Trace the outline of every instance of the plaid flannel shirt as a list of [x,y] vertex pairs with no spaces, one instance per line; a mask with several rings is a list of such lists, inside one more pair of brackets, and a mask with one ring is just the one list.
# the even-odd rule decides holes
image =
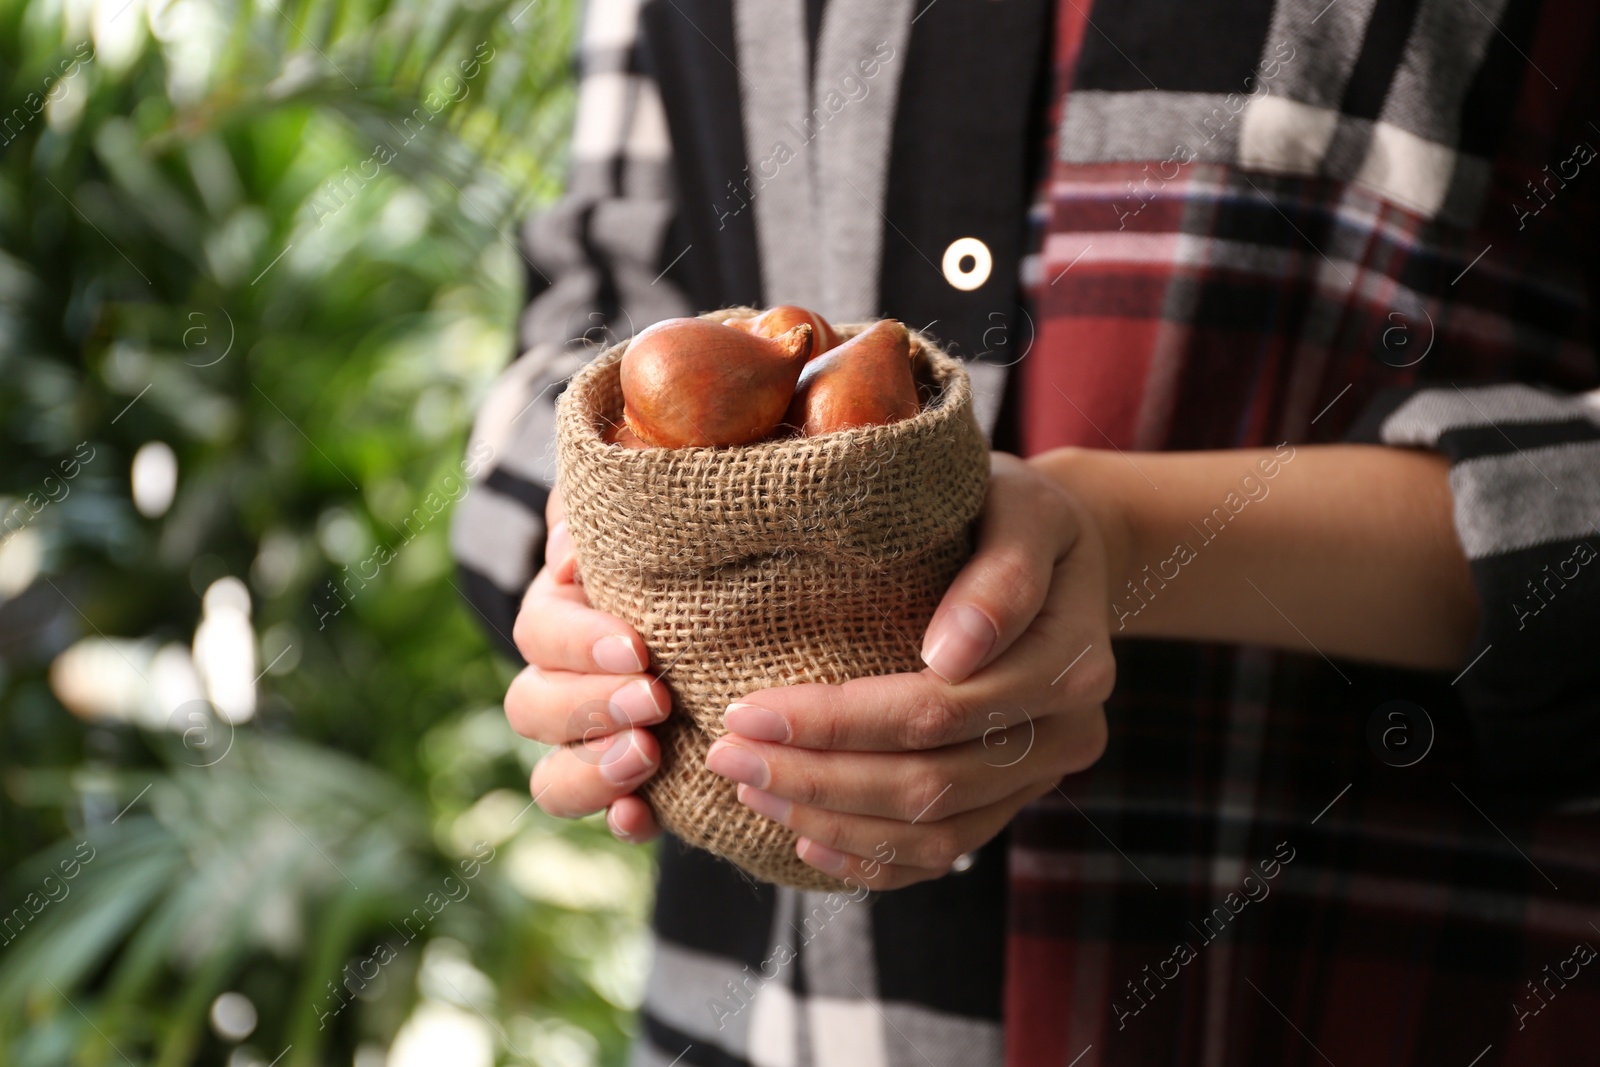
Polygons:
[[[606,0],[588,12],[571,196],[526,230],[534,295],[523,321],[524,349],[479,418],[497,463],[461,506],[454,537],[471,598],[504,635],[541,552],[552,396],[589,347],[668,315],[731,303],[814,302],[827,314],[879,311],[932,327],[972,361],[997,443],[1178,450],[1353,439],[1439,449],[1451,458],[1457,530],[1479,586],[1483,624],[1470,661],[1455,679],[1257,649],[1122,641],[1106,757],[1027,810],[962,873],[864,902],[748,885],[721,862],[669,842],[661,850],[656,953],[635,1060],[650,1064],[1473,1064],[1589,1063],[1600,1027],[1600,848],[1600,679],[1586,646],[1599,631],[1600,407],[1591,320],[1594,195],[1587,190],[1596,14],[1573,1],[1381,0],[1060,4],[942,0],[937,5]],[[894,57],[830,134],[798,149],[799,183],[748,181],[859,57],[886,41]],[[959,227],[993,249],[993,278],[969,293],[937,259]],[[1047,144],[1050,164],[1031,215],[1034,255],[1010,184]],[[1054,62],[1036,99],[1033,39],[1047,35]]]

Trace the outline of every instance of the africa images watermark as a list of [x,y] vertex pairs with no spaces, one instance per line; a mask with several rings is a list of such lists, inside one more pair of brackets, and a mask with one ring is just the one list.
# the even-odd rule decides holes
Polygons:
[[[870,82],[897,56],[894,47],[885,40],[875,46],[872,55],[856,62],[857,74],[845,74],[837,86],[818,96],[819,101],[798,127],[791,119],[784,125],[797,138],[800,148],[809,145],[829,122],[849,105],[866,99],[871,89]],[[741,196],[732,178],[726,183],[730,191],[729,204],[736,198],[739,204],[717,212],[721,231],[729,218],[738,216],[749,204],[755,193],[775,179],[783,168],[799,156],[785,139],[774,143],[767,156],[757,163],[755,175],[750,174],[750,165],[744,166],[743,191],[749,196]]]
[[[401,522],[400,527],[405,536],[398,546],[380,544],[364,559],[355,564],[355,572],[349,564],[340,565],[345,573],[336,586],[333,579],[324,580],[324,589],[313,596],[312,609],[317,616],[320,630],[324,629],[328,618],[337,616],[349,605],[340,590],[351,598],[378,577],[381,568],[387,565],[453,503],[465,496],[473,481],[494,456],[495,449],[486,442],[479,442],[469,449],[468,457],[459,463],[461,475],[449,474],[442,479],[436,491],[430,491]],[[370,575],[362,570],[370,565]]]
[[403,929],[394,926],[399,940],[386,938],[376,944],[367,955],[346,963],[341,971],[341,983],[327,982],[328,995],[323,998],[322,1004],[331,1006],[316,1009],[321,1031],[348,1006],[349,1000],[339,992],[341,987],[353,997],[358,997],[380,976],[382,968],[398,957],[400,951],[412,944],[451,903],[460,903],[470,895],[471,888],[467,883],[475,879],[486,865],[495,860],[496,848],[481,840],[472,849],[475,858],[459,860],[461,879],[452,874],[444,877],[439,891],[429,892],[421,905],[413,908],[401,922]]
[[[29,525],[49,504],[62,502],[70,493],[71,487],[67,484],[79,474],[83,466],[95,459],[97,451],[86,441],[77,444],[72,458],[61,460],[58,465],[62,476],[48,475],[43,479],[42,491],[33,491],[7,511],[0,523],[4,531],[0,536],[0,544]],[[87,448],[88,456],[82,455]]]
[[1581,569],[1597,557],[1596,549],[1586,540],[1576,542],[1571,555],[1552,566],[1547,564],[1542,569],[1543,579],[1536,584],[1535,579],[1528,579],[1525,584],[1530,596],[1525,600],[1512,601],[1510,606],[1518,621],[1518,631],[1526,629],[1528,619],[1539,615],[1567,587],[1568,583],[1577,580],[1581,575]]
[[[1554,971],[1548,963],[1542,969],[1544,977],[1537,987],[1531,979],[1525,982],[1530,992],[1528,999],[1529,1008],[1514,1002],[1510,1008],[1517,1017],[1519,1031],[1526,1028],[1528,1019],[1536,1016],[1555,999],[1560,989],[1565,989],[1568,982],[1578,977],[1582,967],[1595,960],[1597,955],[1596,949],[1587,942],[1580,942],[1574,948],[1570,956],[1558,963]],[[1539,994],[1539,986],[1544,988],[1545,996]],[[1559,989],[1552,988],[1552,981],[1558,985]],[[1569,964],[1571,968],[1570,974],[1566,969]]]
[[[797,944],[787,940],[778,942],[753,974],[747,964],[738,980],[729,979],[724,985],[728,1001],[708,997],[706,1005],[718,1030],[725,1029],[729,1020],[735,1017],[752,1003],[757,992],[769,982],[777,978],[783,968],[798,958],[798,949],[812,943],[835,917],[851,905],[865,900],[871,889],[852,875],[842,879],[850,891],[846,893],[830,892],[802,921],[803,930],[796,928],[799,938]],[[884,864],[892,863],[897,852],[885,840],[876,847],[873,858],[865,861],[862,868],[864,880],[869,882],[877,877]]]
[[[1518,231],[1524,230],[1530,219],[1535,218],[1554,200],[1558,190],[1550,188],[1553,179],[1561,190],[1566,188],[1567,182],[1575,180],[1579,175],[1582,168],[1595,159],[1596,151],[1586,142],[1579,142],[1573,149],[1570,156],[1557,165],[1557,172],[1551,175],[1548,163],[1542,169],[1544,174],[1541,183],[1545,195],[1541,195],[1531,179],[1525,183],[1529,193],[1527,207],[1514,203],[1510,205],[1518,220]],[[1563,170],[1563,166],[1571,166],[1571,174]]]
[[[495,57],[496,51],[485,42],[476,47],[473,58],[459,61],[460,79],[451,73],[443,77],[438,88],[426,94],[419,107],[402,120],[402,129],[392,126],[399,138],[399,149],[404,149],[442,112],[470,95],[471,83]],[[378,179],[382,168],[398,157],[398,149],[381,140],[374,147],[370,155],[352,168],[347,166],[324,182],[319,192],[310,199],[309,203],[319,229],[356,199],[369,183]]]
[[0,120],[0,145],[10,145],[44,109],[48,103],[56,102],[66,93],[69,83],[77,74],[81,65],[95,60],[95,50],[90,42],[85,41],[78,44],[72,55],[59,61],[51,74],[46,74],[40,92],[29,92],[21,105],[14,108]]
[[[1274,51],[1274,57],[1259,64],[1254,73],[1243,80],[1245,93],[1231,92],[1224,97],[1221,104],[1199,123],[1190,123],[1205,137],[1201,144],[1210,144],[1237,119],[1250,101],[1270,95],[1269,83],[1279,75],[1283,67],[1295,58],[1297,50],[1286,42],[1279,42]],[[1152,177],[1149,163],[1144,166],[1143,189],[1136,187],[1132,180],[1126,181],[1129,192],[1138,206],[1125,212],[1118,204],[1111,204],[1119,219],[1119,230],[1124,229],[1128,218],[1137,216],[1168,182],[1176,180],[1183,167],[1199,159],[1200,152],[1188,143],[1180,142],[1175,146],[1171,156],[1157,164],[1157,171]],[[1167,166],[1172,168],[1171,174],[1165,173]],[[1282,55],[1285,48],[1290,52],[1287,56]]]
[[1140,614],[1166,585],[1181,574],[1181,568],[1199,558],[1199,551],[1215,540],[1250,503],[1264,500],[1270,493],[1269,481],[1280,473],[1282,467],[1293,461],[1296,454],[1294,447],[1285,442],[1276,447],[1273,455],[1259,459],[1254,470],[1242,475],[1237,490],[1230,490],[1218,505],[1196,525],[1188,524],[1198,535],[1198,549],[1187,540],[1175,546],[1172,555],[1152,565],[1147,563],[1142,569],[1143,578],[1136,584],[1134,578],[1127,581],[1128,594],[1111,604],[1116,613],[1119,631],[1125,629],[1127,620]]
[[[0,921],[0,944],[8,945],[18,937],[32,921],[50,905],[64,900],[70,893],[70,883],[98,853],[86,840],[75,846],[74,857],[58,861],[59,877],[53,872],[44,877],[41,887],[43,896],[38,892],[30,892],[21,903]],[[82,854],[86,848],[89,855]]]
[[1130,996],[1127,1004],[1113,1000],[1110,1006],[1118,1021],[1118,1030],[1125,1029],[1127,1020],[1140,1014],[1168,983],[1178,979],[1184,966],[1198,958],[1200,951],[1222,935],[1232,921],[1252,903],[1264,901],[1271,893],[1270,883],[1297,857],[1297,851],[1285,841],[1275,845],[1274,858],[1259,861],[1256,868],[1242,878],[1241,892],[1231,892],[1203,919],[1199,927],[1189,924],[1200,937],[1199,949],[1187,941],[1178,943],[1169,955],[1157,963],[1154,970],[1147,963],[1140,981],[1128,980],[1125,984]]

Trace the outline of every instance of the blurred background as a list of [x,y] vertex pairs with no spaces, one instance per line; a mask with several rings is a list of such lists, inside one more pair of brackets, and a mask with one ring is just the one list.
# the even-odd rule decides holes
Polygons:
[[575,5],[567,0],[0,0],[0,868],[0,1064],[456,1065],[621,1063],[642,986],[650,856],[614,843],[597,822],[557,823],[528,805],[527,776],[541,749],[511,734],[499,705],[513,666],[493,652],[457,590],[447,544],[472,411],[510,354],[522,287],[516,221],[559,192],[571,114]]

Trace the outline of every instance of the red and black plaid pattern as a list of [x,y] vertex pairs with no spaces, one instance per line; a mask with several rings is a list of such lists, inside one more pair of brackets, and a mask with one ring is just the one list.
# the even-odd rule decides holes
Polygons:
[[[1039,337],[1020,369],[1024,437],[1030,452],[1063,445],[1187,450],[1340,440],[1386,390],[1521,381],[1572,391],[1597,384],[1591,300],[1598,183],[1584,180],[1581,143],[1600,144],[1593,70],[1596,10],[1571,2],[1153,4],[1067,1],[1059,7],[1057,145],[1035,214],[1041,253],[1030,270]],[[1123,641],[1107,756],[1012,824],[1006,1024],[1010,1064],[1347,1065],[1439,1063],[1486,1067],[1600,1062],[1600,786],[1590,754],[1553,751],[1515,780],[1498,776],[1454,680],[1256,650]]]
[[[1081,1064],[1470,1064],[1533,1065],[1593,1062],[1600,991],[1595,967],[1562,968],[1580,944],[1600,945],[1600,819],[1582,801],[1565,808],[1483,783],[1467,722],[1446,680],[1326,664],[1316,657],[1124,642],[1107,755],[1093,770],[1063,782],[1064,795],[1030,807],[1012,824],[1007,999],[1008,1062],[1067,1065],[1092,1045]],[[1386,730],[1405,730],[1421,761],[1400,767],[1398,739]]]

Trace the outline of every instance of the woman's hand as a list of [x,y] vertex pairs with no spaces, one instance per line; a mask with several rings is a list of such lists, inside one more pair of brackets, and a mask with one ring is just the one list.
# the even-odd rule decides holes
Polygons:
[[831,875],[852,876],[871,889],[890,889],[943,875],[959,857],[992,839],[1026,803],[1051,790],[1062,776],[1090,767],[1104,751],[1107,729],[1102,706],[1114,686],[1115,666],[1108,635],[1108,575],[1121,573],[1124,537],[1117,522],[1097,519],[1069,492],[1015,456],[996,454],[975,554],[948,590],[923,637],[921,673],[862,678],[840,685],[804,684],[752,692],[730,706],[723,719],[731,734],[712,745],[706,763],[712,771],[738,782],[743,804],[799,833],[799,858]]
[[649,654],[636,632],[624,620],[592,609],[577,578],[574,548],[558,491],[552,493],[547,510],[548,536],[545,564],[528,589],[514,627],[513,639],[529,665],[512,681],[504,700],[509,723],[521,735],[556,747],[533,770],[530,789],[543,810],[558,817],[577,817],[608,808],[607,824],[615,836],[629,842],[645,842],[660,832],[647,805],[632,793],[660,767],[660,746],[646,727],[664,721],[671,707],[667,686],[645,672]]

